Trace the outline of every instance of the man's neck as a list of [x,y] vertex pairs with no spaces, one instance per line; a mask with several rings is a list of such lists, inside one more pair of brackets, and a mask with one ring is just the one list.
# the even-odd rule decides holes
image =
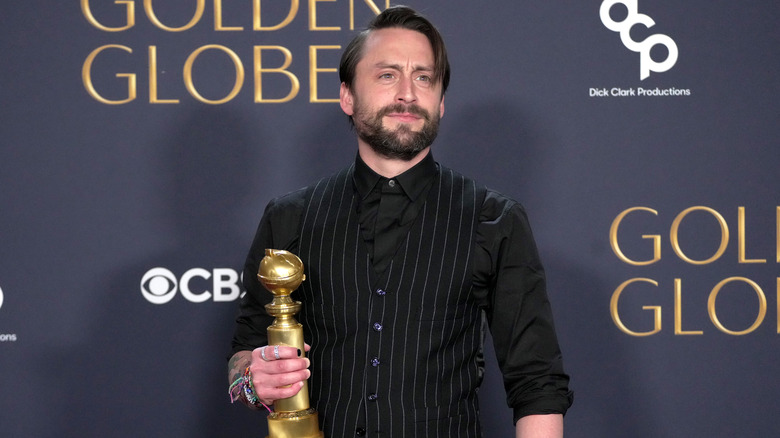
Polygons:
[[427,147],[411,160],[407,161],[399,159],[392,159],[376,153],[370,146],[359,140],[358,145],[358,152],[361,158],[373,171],[382,176],[388,178],[393,178],[403,173],[413,167],[425,158],[430,153],[430,147]]

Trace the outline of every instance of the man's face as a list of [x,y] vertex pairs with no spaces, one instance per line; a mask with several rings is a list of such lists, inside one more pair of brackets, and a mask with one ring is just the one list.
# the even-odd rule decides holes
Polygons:
[[399,28],[375,30],[368,36],[363,49],[363,57],[357,64],[352,89],[341,86],[341,107],[347,114],[352,116],[359,139],[381,156],[409,161],[431,144],[437,135],[439,120],[444,110],[440,81],[433,82],[434,58],[431,46],[426,36],[418,32]]

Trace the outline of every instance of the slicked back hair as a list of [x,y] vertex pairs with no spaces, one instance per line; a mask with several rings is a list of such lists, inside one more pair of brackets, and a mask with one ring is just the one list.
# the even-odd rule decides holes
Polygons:
[[419,32],[426,36],[432,47],[434,58],[433,82],[441,81],[443,97],[448,85],[450,76],[450,68],[445,45],[442,37],[437,28],[426,18],[409,7],[400,5],[388,8],[371,21],[367,28],[356,36],[349,44],[342,55],[339,68],[340,81],[345,84],[351,90],[355,75],[356,67],[363,56],[363,48],[368,37],[373,31],[390,28],[400,28]]

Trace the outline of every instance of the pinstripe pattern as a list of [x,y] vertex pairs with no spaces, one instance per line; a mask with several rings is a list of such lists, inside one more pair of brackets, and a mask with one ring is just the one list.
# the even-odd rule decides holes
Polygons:
[[351,167],[310,187],[301,227],[299,254],[306,266],[307,279],[299,290],[305,303],[300,317],[312,348],[308,356],[312,359],[311,400],[319,411],[323,430],[328,437],[354,436],[357,427],[365,428],[369,437],[480,437],[476,391],[478,385],[477,352],[481,344],[480,310],[471,294],[472,252],[478,214],[486,191],[472,181],[442,166],[424,204],[406,239],[398,249],[385,273],[380,276],[373,270],[367,248],[362,238],[356,212],[358,200],[353,188]]

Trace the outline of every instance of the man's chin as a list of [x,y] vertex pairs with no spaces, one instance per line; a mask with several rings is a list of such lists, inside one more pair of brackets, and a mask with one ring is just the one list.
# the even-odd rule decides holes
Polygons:
[[414,160],[418,155],[428,148],[421,150],[412,150],[394,151],[394,153],[388,153],[385,151],[377,151],[379,154],[388,159],[395,160],[399,160],[407,162]]
[[394,132],[398,134],[405,133],[415,134],[422,130],[424,126],[424,120],[418,120],[411,122],[404,122],[400,121],[390,120],[389,122],[383,123],[383,128],[390,132]]

